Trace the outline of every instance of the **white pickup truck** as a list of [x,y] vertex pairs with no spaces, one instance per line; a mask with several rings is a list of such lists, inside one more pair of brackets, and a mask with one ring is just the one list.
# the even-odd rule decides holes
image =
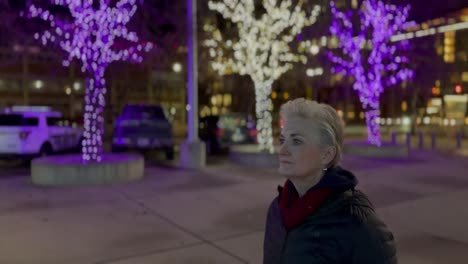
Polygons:
[[61,112],[52,111],[51,107],[33,106],[15,106],[0,112],[0,158],[7,158],[15,157],[26,158],[31,158],[37,156],[47,156],[57,152],[62,152],[75,150],[79,150],[81,146],[82,136],[83,132],[81,128],[74,126],[62,118]]

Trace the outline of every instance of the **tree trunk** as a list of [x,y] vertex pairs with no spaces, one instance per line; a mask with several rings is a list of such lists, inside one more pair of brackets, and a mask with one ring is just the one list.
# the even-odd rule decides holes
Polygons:
[[106,90],[104,75],[104,69],[101,68],[94,72],[93,76],[86,79],[87,87],[86,86],[84,124],[84,146],[82,150],[82,158],[84,163],[95,162],[100,162],[102,159],[102,154],[104,126],[104,119],[103,112],[105,105],[105,99],[104,97]]
[[260,151],[272,153],[274,152],[273,144],[272,125],[272,112],[273,108],[272,101],[270,97],[272,86],[273,81],[266,81],[262,82],[258,81],[254,81],[255,87],[256,102],[255,105],[257,121],[256,128],[257,126],[257,141],[259,145]]
[[368,143],[373,145],[380,146],[381,146],[381,140],[380,127],[378,122],[377,121],[377,117],[378,119],[380,113],[379,109],[370,109],[372,110],[367,110],[365,114],[366,119],[367,131],[367,138]]

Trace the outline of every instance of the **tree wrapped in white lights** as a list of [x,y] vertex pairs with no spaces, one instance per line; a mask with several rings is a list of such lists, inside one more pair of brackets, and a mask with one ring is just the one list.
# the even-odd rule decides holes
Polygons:
[[210,49],[211,56],[215,58],[212,65],[215,70],[222,75],[231,72],[250,76],[254,84],[256,97],[257,139],[261,150],[273,152],[272,123],[272,118],[271,114],[273,107],[270,97],[273,83],[283,74],[292,68],[292,62],[300,62],[306,63],[307,58],[293,53],[289,45],[305,26],[313,25],[320,10],[319,6],[315,6],[310,15],[301,9],[299,4],[294,6],[290,0],[279,1],[275,0],[263,0],[263,7],[266,12],[257,19],[255,15],[255,0],[225,0],[221,2],[209,1],[209,8],[218,12],[237,26],[237,39],[224,42],[219,30],[209,26],[205,29],[212,32],[212,38],[203,43]]
[[138,44],[124,49],[116,50],[116,45],[122,44],[118,40],[124,40],[130,43],[135,43],[139,41],[136,33],[128,30],[126,25],[138,9],[135,4],[136,0],[119,0],[114,7],[110,7],[109,0],[100,0],[98,8],[93,7],[93,0],[51,0],[52,4],[68,7],[73,18],[73,22],[63,21],[49,12],[33,5],[29,7],[28,17],[41,19],[49,23],[52,30],[47,30],[41,35],[37,32],[34,37],[42,40],[43,45],[58,41],[61,48],[69,54],[63,62],[63,66],[69,66],[71,61],[75,58],[82,61],[82,71],[88,73],[85,100],[84,129],[82,153],[83,162],[100,162],[102,158],[102,136],[104,132],[104,122],[103,111],[105,104],[106,85],[104,74],[107,67],[113,61],[127,60],[134,62],[142,62],[142,57],[138,54],[144,51],[148,51],[153,47],[152,43]]
[[[374,145],[381,146],[381,140],[380,129],[378,121],[380,110],[379,101],[385,87],[393,86],[402,81],[412,78],[413,71],[405,67],[409,63],[409,59],[400,53],[408,49],[409,45],[408,41],[392,42],[390,38],[406,29],[410,6],[404,8],[393,5],[388,5],[378,0],[364,0],[362,10],[359,11],[360,27],[355,34],[352,22],[352,12],[342,12],[338,11],[334,2],[330,3],[333,20],[330,29],[331,34],[337,36],[339,40],[339,47],[344,55],[340,57],[330,52],[328,57],[335,65],[334,72],[354,77],[355,81],[353,88],[358,91],[360,101],[365,111],[368,134],[368,142]],[[371,46],[370,50],[365,48],[369,43]]]

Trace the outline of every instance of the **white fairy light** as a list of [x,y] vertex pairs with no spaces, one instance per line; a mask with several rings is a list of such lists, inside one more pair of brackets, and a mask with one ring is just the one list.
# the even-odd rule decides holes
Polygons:
[[[311,25],[315,22],[320,10],[320,6],[314,6],[310,15],[301,9],[300,4],[293,6],[291,0],[284,0],[279,3],[275,0],[263,0],[263,5],[265,12],[260,18],[256,19],[254,0],[224,0],[220,2],[209,1],[208,5],[210,9],[219,12],[224,18],[233,22],[237,27],[238,39],[224,41],[219,31],[213,27],[209,26],[205,27],[212,38],[204,42],[204,46],[210,48],[210,55],[215,55],[211,66],[220,74],[237,73],[241,75],[249,75],[254,83],[256,96],[257,138],[260,149],[264,151],[273,152],[272,125],[272,114],[273,106],[270,95],[272,90],[272,84],[283,74],[292,68],[292,62],[299,62],[305,63],[308,59],[303,55],[297,55],[292,52],[289,45],[304,27]],[[224,55],[227,51],[231,52],[229,57]]]

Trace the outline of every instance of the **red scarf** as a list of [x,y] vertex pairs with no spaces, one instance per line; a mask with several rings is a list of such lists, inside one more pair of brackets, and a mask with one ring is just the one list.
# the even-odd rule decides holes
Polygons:
[[309,216],[314,213],[327,198],[331,194],[332,190],[328,188],[323,188],[312,190],[308,192],[304,195],[301,198],[294,189],[294,185],[287,180],[285,184],[283,189],[281,192],[279,202],[279,207],[282,215],[283,223],[288,230],[292,229],[300,225],[304,222],[305,218]]

